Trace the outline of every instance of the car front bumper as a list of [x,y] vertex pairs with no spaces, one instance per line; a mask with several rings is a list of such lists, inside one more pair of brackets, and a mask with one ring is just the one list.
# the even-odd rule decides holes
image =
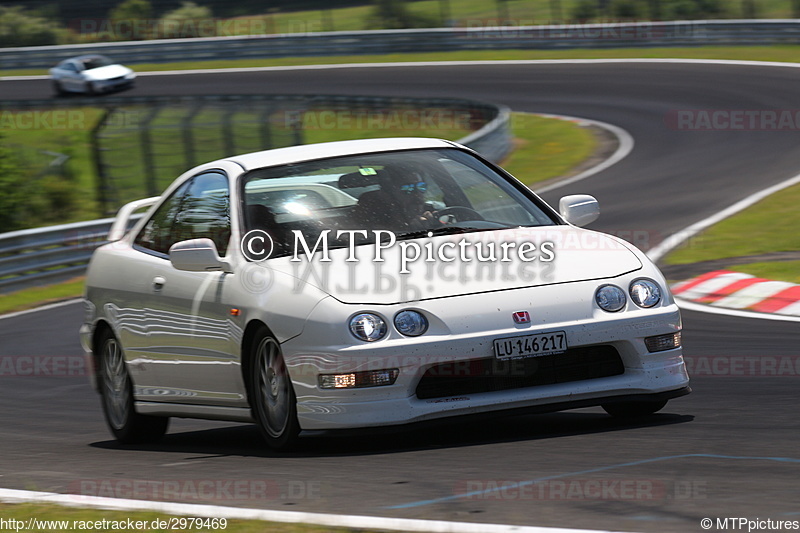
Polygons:
[[[437,331],[434,320],[442,311],[434,301],[426,310],[434,319],[429,333],[417,338],[390,338],[369,344],[321,348],[308,341],[318,337],[331,339],[324,331],[316,332],[313,322],[303,334],[283,344],[283,349],[298,401],[298,418],[303,429],[333,429],[405,424],[444,417],[513,409],[529,408],[544,411],[603,404],[630,398],[642,401],[665,399],[688,393],[688,376],[680,347],[653,353],[649,352],[643,340],[648,337],[681,331],[680,313],[673,302],[656,310],[642,310],[619,314],[597,313],[575,320],[553,320],[524,329],[516,327],[498,327],[485,317],[464,318],[458,331]],[[611,375],[573,380],[568,376],[556,376],[546,383],[496,390],[473,391],[459,385],[457,375],[451,376],[455,386],[453,393],[420,394],[420,380],[433,367],[461,370],[466,379],[476,364],[492,365],[494,339],[550,331],[566,331],[570,350],[589,352],[598,347],[618,353],[619,369]],[[392,385],[346,389],[321,389],[318,375],[381,369],[399,369],[397,380]],[[402,307],[384,312],[389,317]],[[510,310],[519,306],[514,302],[507,304]]]

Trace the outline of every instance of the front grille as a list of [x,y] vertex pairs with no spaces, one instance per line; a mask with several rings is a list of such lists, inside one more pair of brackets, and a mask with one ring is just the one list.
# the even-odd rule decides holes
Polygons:
[[586,347],[573,348],[562,354],[503,361],[492,358],[438,364],[431,367],[425,372],[416,389],[416,396],[420,399],[438,398],[469,394],[515,389],[587,380],[624,374],[624,366],[617,350],[611,345],[599,345]]

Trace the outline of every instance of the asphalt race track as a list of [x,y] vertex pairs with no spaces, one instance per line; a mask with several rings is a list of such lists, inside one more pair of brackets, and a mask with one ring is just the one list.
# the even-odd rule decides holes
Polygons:
[[[796,323],[748,319],[684,311],[684,353],[695,372],[692,395],[672,401],[661,413],[645,420],[619,422],[594,409],[535,416],[500,417],[390,430],[308,434],[298,452],[280,455],[263,448],[254,426],[175,419],[168,437],[155,446],[123,447],[112,441],[102,419],[98,398],[88,387],[85,376],[0,377],[0,483],[1,487],[290,510],[630,531],[701,531],[701,518],[731,517],[800,520],[800,416],[800,329]],[[621,63],[435,66],[282,71],[139,77],[136,88],[119,95],[252,94],[345,94],[462,97],[503,103],[518,111],[566,114],[603,121],[625,128],[635,139],[635,148],[627,158],[598,175],[543,195],[551,203],[567,193],[589,193],[599,198],[603,215],[592,227],[633,238],[643,249],[759,190],[800,173],[800,131],[683,131],[671,128],[669,118],[678,110],[791,110],[800,108],[800,69],[761,66],[648,63]],[[0,320],[0,362],[28,356],[52,356],[73,364],[81,354],[77,332],[84,310],[78,303]],[[52,94],[48,80],[0,81],[0,99],[50,98]]]

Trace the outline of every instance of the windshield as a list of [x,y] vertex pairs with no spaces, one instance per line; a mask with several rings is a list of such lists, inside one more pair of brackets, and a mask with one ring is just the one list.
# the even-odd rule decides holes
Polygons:
[[[268,232],[276,244],[277,252],[287,251],[295,230],[300,230],[308,240],[315,239],[326,229],[334,236],[338,230],[366,230],[368,235],[356,244],[374,243],[372,230],[392,231],[398,240],[425,237],[432,234],[448,234],[558,224],[556,220],[504,177],[470,154],[456,149],[419,150],[356,155],[255,170],[245,176],[243,196],[246,230],[260,229]],[[346,242],[331,242],[331,247],[344,246]]]
[[84,70],[89,70],[98,68],[114,64],[110,59],[104,56],[95,56],[86,58],[81,61],[83,65]]

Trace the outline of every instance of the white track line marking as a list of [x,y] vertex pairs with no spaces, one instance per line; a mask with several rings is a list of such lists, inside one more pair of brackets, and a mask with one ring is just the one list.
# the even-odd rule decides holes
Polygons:
[[800,316],[786,316],[778,314],[762,313],[751,311],[747,311],[736,309],[730,309],[714,307],[689,301],[676,296],[674,299],[677,305],[684,310],[700,312],[742,318],[781,321],[800,322]]
[[205,505],[122,499],[6,489],[0,489],[0,500],[9,503],[49,503],[71,507],[132,511],[154,511],[169,514],[196,517],[239,519],[244,520],[259,520],[285,523],[303,523],[323,526],[410,532],[453,533],[610,533],[605,531],[477,523],[345,515],[254,509]]
[[651,260],[656,261],[677,246],[710,226],[744,210],[774,193],[789,187],[800,183],[800,174],[782,182],[764,189],[751,195],[721,211],[689,226],[682,230],[675,233],[659,245],[649,250],[647,254]]
[[[383,62],[304,65],[294,65],[213,69],[202,69],[159,71],[149,71],[137,72],[137,76],[165,76],[216,73],[277,72],[282,71],[311,70],[327,70],[360,68],[419,67],[466,66],[511,65],[549,65],[572,64],[614,64],[637,63],[694,64],[703,64],[793,68],[800,68],[800,63],[711,59],[651,58],[603,58],[599,59],[557,59],[535,60],[501,60],[400,62],[388,63]],[[0,77],[0,80],[12,81],[41,80],[49,79],[49,75],[30,75],[26,76],[12,76]]]
[[31,309],[0,315],[0,320],[24,315],[41,311],[49,310],[62,307],[73,304],[77,303],[82,302],[82,298],[77,298],[49,304]]
[[583,180],[608,168],[622,160],[633,150],[635,143],[633,137],[624,129],[615,125],[595,120],[562,115],[535,113],[536,115],[548,118],[553,118],[587,124],[610,131],[618,139],[619,145],[616,151],[608,158],[597,165],[569,178],[554,183],[539,189],[532,185],[533,190],[538,194],[542,194],[560,187]]

